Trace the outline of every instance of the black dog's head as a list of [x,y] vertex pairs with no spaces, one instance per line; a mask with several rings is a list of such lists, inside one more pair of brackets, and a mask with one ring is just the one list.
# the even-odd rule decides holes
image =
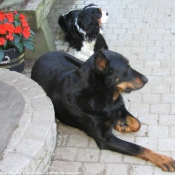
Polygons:
[[108,12],[105,12],[100,9],[97,5],[91,4],[89,5],[84,7],[80,14],[79,14],[77,19],[77,23],[79,27],[84,34],[85,38],[88,42],[90,42],[97,37],[98,34],[100,29],[100,26],[107,21],[108,17]]
[[148,80],[145,76],[133,69],[130,65],[128,60],[122,55],[118,53],[111,51],[107,50],[103,50],[94,54],[94,58],[95,68],[99,75],[103,76],[103,81],[105,86],[111,89],[112,87],[113,91],[113,100],[117,99],[118,95],[122,92],[128,93],[132,91],[137,90],[141,88],[146,84]]

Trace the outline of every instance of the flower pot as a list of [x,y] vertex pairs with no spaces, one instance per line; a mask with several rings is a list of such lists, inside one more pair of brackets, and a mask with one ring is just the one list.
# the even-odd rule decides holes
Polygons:
[[24,52],[22,53],[19,52],[17,48],[11,48],[7,50],[4,50],[4,57],[2,61],[0,63],[0,67],[2,68],[6,68],[11,70],[12,71],[16,71],[20,73],[22,73],[24,70]]

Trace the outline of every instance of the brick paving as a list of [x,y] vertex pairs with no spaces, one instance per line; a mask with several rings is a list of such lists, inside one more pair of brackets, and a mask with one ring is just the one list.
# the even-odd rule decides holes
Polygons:
[[[141,90],[128,94],[124,94],[126,105],[130,112],[140,120],[142,124],[140,131],[124,135],[115,131],[114,132],[119,138],[136,143],[172,157],[175,159],[175,96],[175,7],[175,2],[172,0],[95,0],[92,2],[98,5],[104,10],[109,11],[109,18],[107,22],[104,26],[104,36],[108,44],[110,50],[121,53],[129,59],[131,66],[145,75],[149,78],[149,83]],[[94,175],[117,175],[162,175],[169,174],[162,171],[151,163],[140,159],[105,150],[99,150],[94,141],[79,130],[66,126],[58,122],[58,136],[57,145],[50,169],[49,174],[71,174]],[[54,36],[57,50],[64,50],[70,53],[74,53],[73,49],[68,47],[68,43],[64,42],[62,33],[57,23],[58,15],[67,12],[72,9],[81,8],[88,4],[93,3],[89,0],[57,0],[48,16],[49,23]],[[25,72],[29,77],[31,66],[34,62],[26,61],[27,65]]]

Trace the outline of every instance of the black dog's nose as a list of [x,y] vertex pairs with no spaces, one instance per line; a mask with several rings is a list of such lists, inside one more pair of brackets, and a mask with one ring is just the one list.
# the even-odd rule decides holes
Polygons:
[[144,75],[142,78],[142,79],[145,84],[148,82],[148,77],[147,79]]
[[110,13],[106,12],[106,16],[110,15],[108,14]]

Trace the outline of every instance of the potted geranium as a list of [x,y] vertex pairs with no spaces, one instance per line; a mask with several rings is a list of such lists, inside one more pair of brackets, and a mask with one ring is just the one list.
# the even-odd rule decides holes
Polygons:
[[33,40],[34,38],[35,33],[31,30],[26,18],[27,17],[23,14],[18,13],[17,11],[11,12],[0,11],[0,67],[7,68],[20,72],[24,71],[24,52],[25,48],[32,50],[34,50]]

